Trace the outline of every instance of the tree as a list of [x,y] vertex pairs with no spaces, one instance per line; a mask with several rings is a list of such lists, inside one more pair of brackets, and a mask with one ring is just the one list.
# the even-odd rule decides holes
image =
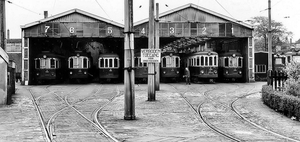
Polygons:
[[[256,40],[258,44],[255,45],[255,49],[257,50],[261,49],[265,49],[265,51],[267,51],[268,35],[267,37],[268,31],[268,27],[269,21],[267,17],[261,16],[251,18],[254,19],[249,22],[253,25],[254,25],[254,32],[255,32],[254,36],[255,36],[257,40]],[[288,38],[292,38],[293,34],[292,32],[288,31],[287,30],[283,25],[281,22],[277,22],[273,20],[271,20],[271,24],[272,40],[272,50],[276,50],[275,49],[276,46],[280,46],[289,42]]]

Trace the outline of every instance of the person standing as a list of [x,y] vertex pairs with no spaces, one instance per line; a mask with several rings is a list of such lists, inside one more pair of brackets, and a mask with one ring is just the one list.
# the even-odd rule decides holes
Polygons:
[[189,84],[190,86],[190,72],[187,66],[185,69],[185,72],[186,84]]

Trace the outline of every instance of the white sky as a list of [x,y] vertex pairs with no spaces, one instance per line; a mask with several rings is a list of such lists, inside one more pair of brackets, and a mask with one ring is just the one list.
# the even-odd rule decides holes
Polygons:
[[[86,11],[105,18],[110,19],[119,23],[124,24],[124,0],[97,0],[101,7],[97,4],[96,0],[5,0],[10,1],[14,4],[6,3],[6,29],[10,29],[10,38],[21,38],[21,26],[44,18],[43,11],[48,11],[49,16],[64,12],[76,8]],[[160,13],[170,10],[189,3],[193,3],[200,6],[211,10],[238,20],[244,21],[256,16],[268,16],[268,0],[155,0],[155,3],[160,3]],[[272,15],[271,19],[280,22],[290,31],[294,32],[293,41],[300,39],[300,9],[299,11],[300,0],[271,0],[272,10]],[[149,0],[133,0],[134,10],[134,20],[135,22],[149,17],[148,10]],[[221,4],[226,10],[225,10],[219,5]],[[283,18],[288,16],[291,18]],[[139,8],[140,4],[143,7]],[[165,6],[166,3],[168,7]]]

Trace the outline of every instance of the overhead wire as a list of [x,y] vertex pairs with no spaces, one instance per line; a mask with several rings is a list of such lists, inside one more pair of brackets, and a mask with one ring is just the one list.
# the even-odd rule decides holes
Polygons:
[[110,17],[99,3],[97,0],[95,0],[98,5],[106,15],[107,15],[110,20],[111,18]]
[[56,3],[57,0],[55,0],[52,8],[52,13],[54,13],[54,10]]
[[[280,1],[276,1],[278,2],[276,3],[271,6],[272,8],[276,6],[276,5],[282,1],[283,0],[278,0]],[[265,9],[260,11],[261,12],[268,10],[268,8]]]
[[214,0],[228,13],[233,19],[234,17],[224,8],[226,7],[221,6],[223,5],[219,3],[218,0]]
[[41,15],[41,14],[29,9],[14,3],[8,0],[4,0],[6,1],[10,4],[16,5],[17,6],[21,8],[36,14]]

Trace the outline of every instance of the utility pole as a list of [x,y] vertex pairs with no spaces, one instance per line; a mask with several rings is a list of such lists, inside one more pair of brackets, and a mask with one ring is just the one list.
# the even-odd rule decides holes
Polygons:
[[[155,72],[154,67],[155,63],[151,62],[149,62],[148,65],[148,101],[155,101]],[[154,0],[149,0],[149,26],[148,43],[148,49],[154,49]]]
[[268,26],[268,70],[271,71],[272,69],[272,37],[271,22],[271,0],[268,0],[268,21],[269,19]]
[[[155,22],[156,20],[155,25],[155,49],[159,49],[160,48],[159,39],[159,3],[156,3],[156,18]],[[155,79],[156,77],[155,84],[155,90],[160,90],[160,63],[156,63],[155,66],[155,70],[156,74]]]
[[5,51],[6,51],[5,36],[6,24],[5,9],[5,0],[0,0],[0,47]]
[[124,119],[127,120],[134,120],[135,118],[135,99],[134,84],[135,84],[134,80],[134,76],[135,76],[133,68],[134,64],[134,39],[133,18],[133,0],[124,0],[125,10],[125,16],[124,20],[125,24],[124,31],[125,36],[124,39],[124,87],[125,91],[124,100]]

